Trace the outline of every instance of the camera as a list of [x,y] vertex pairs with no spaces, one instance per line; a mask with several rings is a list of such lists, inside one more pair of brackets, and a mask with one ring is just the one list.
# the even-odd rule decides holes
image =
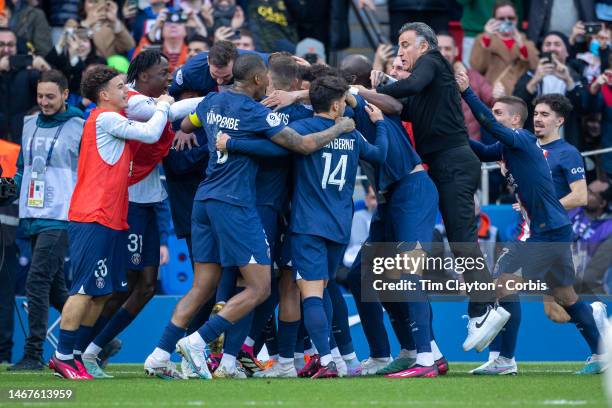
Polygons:
[[32,55],[23,54],[14,55],[9,57],[9,61],[11,70],[18,71],[26,68],[32,65],[33,59]]
[[183,23],[187,21],[187,16],[185,13],[181,12],[172,12],[167,15],[166,23]]
[[312,65],[316,64],[318,60],[318,55],[315,53],[308,53],[303,56],[304,60],[305,60]]
[[388,85],[394,83],[398,81],[396,78],[394,78],[387,74],[385,74],[381,81],[381,85]]
[[500,23],[499,28],[499,32],[504,33],[508,33],[512,31],[513,31],[513,25],[512,21],[506,20],[504,20]]
[[4,201],[8,199],[17,198],[16,184],[13,178],[0,177],[0,201]]
[[236,9],[235,5],[227,7],[223,7],[223,8],[215,6],[213,12],[214,25],[216,29],[217,28],[223,26],[231,26],[231,22],[235,13]]
[[552,57],[552,52],[544,52],[541,54],[541,58],[546,60],[546,63],[554,63],[554,61]]
[[598,33],[602,30],[602,26],[603,27],[601,23],[585,23],[584,25],[586,34],[591,35],[593,35]]

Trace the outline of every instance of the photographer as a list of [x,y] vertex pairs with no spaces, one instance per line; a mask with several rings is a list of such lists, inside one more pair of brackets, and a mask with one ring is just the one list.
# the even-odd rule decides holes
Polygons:
[[20,144],[24,116],[30,109],[36,105],[36,85],[42,71],[48,70],[49,66],[42,57],[28,55],[22,46],[18,51],[18,42],[14,32],[7,29],[0,28],[0,134],[4,138]]
[[525,101],[529,109],[529,115],[525,124],[526,129],[533,132],[533,111],[534,107],[532,103],[537,97],[548,94],[557,93],[566,96],[575,108],[567,119],[562,129],[562,137],[580,150],[582,144],[580,138],[581,132],[580,113],[579,108],[582,104],[582,95],[585,90],[581,81],[581,76],[579,72],[582,68],[581,62],[569,59],[569,42],[566,36],[559,32],[550,32],[544,38],[541,49],[540,59],[536,69],[527,71],[518,81],[514,90],[514,96],[518,96]]
[[83,10],[84,18],[81,22],[81,27],[90,29],[97,53],[103,57],[107,58],[115,54],[124,54],[136,45],[132,37],[124,25],[118,17],[118,6],[114,1],[106,0],[85,0],[83,4]]
[[245,15],[243,9],[238,5],[236,5],[236,0],[213,0],[213,1],[204,5],[201,10],[202,15],[205,24],[210,33],[214,33],[221,27],[230,27],[235,30],[236,30],[243,26],[245,22]]
[[543,41],[545,34],[551,31],[558,31],[569,34],[577,20],[586,21],[596,21],[594,0],[575,0],[571,1],[553,0],[544,2],[532,1],[529,8],[529,23],[527,32],[528,38],[537,43]]
[[576,54],[576,58],[586,63],[588,66],[583,70],[582,74],[586,79],[588,83],[592,82],[602,73],[610,67],[610,51],[612,32],[605,25],[597,23],[598,24],[583,24],[582,28],[578,23],[575,29],[575,33],[588,33],[584,35],[580,34],[574,35],[575,40],[574,51]]
[[[14,323],[15,299],[17,284],[21,279],[18,256],[19,250],[16,244],[18,220],[18,208],[16,197],[15,180],[21,179],[21,174],[16,173],[16,164],[20,146],[0,139],[0,176],[5,178],[0,180],[0,249],[5,255],[0,257],[0,299],[0,364],[11,362],[12,358]],[[14,184],[11,189],[10,184]]]
[[[608,69],[595,80],[589,88],[589,94],[585,93],[585,97],[587,104],[586,109],[592,113],[600,113],[602,118],[601,123],[601,148],[607,148],[612,147],[612,69]],[[612,180],[612,153],[607,153],[601,156],[601,161],[603,169],[606,173],[609,180]]]
[[70,20],[66,25],[58,43],[54,46],[46,57],[47,62],[54,68],[59,70],[67,77],[70,94],[80,94],[80,85],[82,74],[86,67],[92,64],[106,64],[105,59],[96,55],[95,48],[90,36],[91,32],[87,29],[79,28],[75,20]]
[[484,32],[476,37],[470,58],[470,66],[485,76],[489,83],[494,84],[499,80],[503,84],[506,94],[511,94],[518,79],[529,69],[536,69],[538,58],[538,52],[533,42],[527,39],[525,35],[519,31],[517,25],[518,17],[514,4],[508,0],[501,0],[496,2],[493,11],[493,16],[485,25]]
[[24,175],[20,183],[19,210],[20,226],[31,240],[32,248],[32,260],[26,283],[26,289],[29,311],[28,315],[29,331],[22,360],[9,369],[14,370],[43,370],[43,346],[47,331],[49,304],[61,312],[68,295],[64,278],[64,259],[68,250],[67,221],[68,207],[76,181],[78,156],[84,121],[80,110],[65,104],[68,94],[68,82],[60,71],[51,70],[42,74],[37,86],[37,102],[41,112],[26,118],[24,124],[21,158],[18,172]]

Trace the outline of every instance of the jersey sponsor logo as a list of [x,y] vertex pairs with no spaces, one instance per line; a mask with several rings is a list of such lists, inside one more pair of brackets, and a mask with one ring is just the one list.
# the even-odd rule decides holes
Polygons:
[[324,147],[326,148],[336,150],[354,150],[354,144],[355,140],[353,139],[338,138],[333,140]]
[[206,117],[207,124],[211,125],[215,125],[221,128],[231,130],[238,130],[240,119],[236,118],[228,117],[218,114],[212,111],[208,111]]
[[576,167],[571,169],[571,174],[575,174],[573,175],[579,174],[583,174],[584,172],[584,168],[582,167]]
[[275,127],[280,125],[282,120],[281,116],[274,112],[272,112],[267,115],[266,120],[266,121],[271,127]]
[[288,125],[290,122],[290,118],[288,114],[287,113],[283,113],[279,112],[276,114],[279,115],[284,125]]

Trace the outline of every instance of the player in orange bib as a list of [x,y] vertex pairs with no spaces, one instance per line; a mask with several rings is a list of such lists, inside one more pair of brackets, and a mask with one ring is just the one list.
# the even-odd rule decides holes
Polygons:
[[103,66],[90,69],[84,76],[81,87],[83,96],[95,102],[97,106],[91,113],[84,127],[78,166],[77,183],[72,198],[68,217],[70,222],[69,231],[70,251],[74,274],[70,295],[62,311],[58,348],[48,364],[56,375],[73,380],[91,379],[78,356],[72,354],[78,336],[88,337],[86,333],[77,333],[90,330],[112,292],[125,286],[125,233],[127,229],[128,186],[137,182],[151,170],[140,169],[138,177],[132,177],[134,163],[139,163],[139,157],[148,157],[145,166],[150,164],[150,158],[163,154],[155,144],[159,141],[166,126],[172,97],[161,95],[156,102],[156,111],[146,123],[131,121],[120,113],[127,106],[128,90],[123,76],[113,69]]

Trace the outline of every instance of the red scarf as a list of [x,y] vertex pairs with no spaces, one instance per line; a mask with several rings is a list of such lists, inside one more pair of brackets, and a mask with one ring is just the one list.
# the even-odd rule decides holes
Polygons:
[[612,87],[609,85],[604,84],[602,87],[602,93],[604,101],[607,107],[612,107]]

